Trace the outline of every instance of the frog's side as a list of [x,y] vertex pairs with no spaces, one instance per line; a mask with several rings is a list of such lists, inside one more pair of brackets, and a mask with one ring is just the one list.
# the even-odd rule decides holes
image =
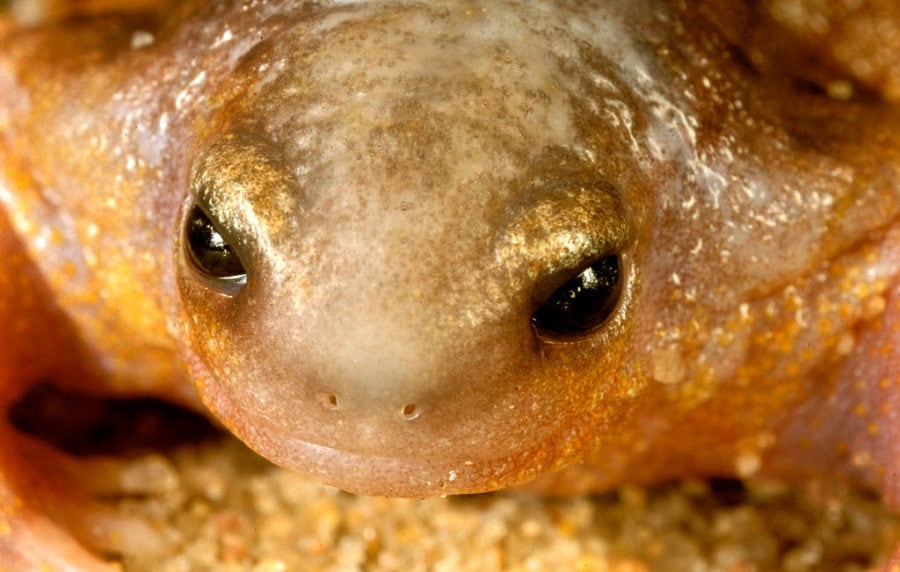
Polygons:
[[[186,2],[161,22],[133,17],[88,19],[68,27],[9,34],[0,47],[0,322],[13,325],[0,333],[0,406],[7,407],[30,385],[45,378],[78,391],[161,396],[195,407],[192,385],[209,411],[264,456],[354,492],[414,496],[490,490],[585,462],[541,482],[540,487],[572,492],[687,475],[767,474],[798,479],[849,480],[876,488],[890,504],[900,504],[898,435],[900,402],[900,118],[897,107],[870,97],[838,101],[753,70],[698,16],[655,2],[281,2]],[[35,445],[0,424],[0,562],[27,563],[29,548],[55,542],[34,534],[54,527],[44,514],[83,537],[92,513],[70,498],[65,480],[41,481]],[[580,334],[561,335],[531,318],[551,293],[597,260],[614,260],[619,270],[607,318]],[[241,258],[247,282],[209,277],[192,261],[184,225],[208,217]]]

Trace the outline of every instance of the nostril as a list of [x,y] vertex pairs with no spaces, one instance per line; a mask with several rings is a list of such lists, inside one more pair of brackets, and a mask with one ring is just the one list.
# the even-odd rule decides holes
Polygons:
[[413,420],[417,418],[420,414],[420,410],[416,404],[410,403],[403,406],[401,410],[401,417],[406,420]]
[[[335,393],[329,392],[318,392],[315,397],[321,407],[327,411],[335,411],[341,408],[341,401]],[[400,416],[403,420],[410,421],[418,418],[421,414],[421,409],[416,403],[407,403],[399,410]]]
[[338,397],[334,393],[326,392],[322,392],[317,395],[319,402],[324,409],[329,410],[334,410],[338,409],[339,404]]

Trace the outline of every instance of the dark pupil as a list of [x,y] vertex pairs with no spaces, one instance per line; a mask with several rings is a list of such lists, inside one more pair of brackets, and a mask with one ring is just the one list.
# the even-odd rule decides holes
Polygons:
[[235,278],[247,274],[242,264],[232,248],[215,227],[210,219],[198,206],[194,206],[189,214],[186,229],[186,238],[190,257],[195,266],[204,273],[216,278]]
[[544,333],[559,334],[578,334],[585,333],[601,325],[615,310],[620,293],[620,262],[618,256],[612,255],[595,262],[555,291],[551,296],[533,315],[532,321],[536,328]]

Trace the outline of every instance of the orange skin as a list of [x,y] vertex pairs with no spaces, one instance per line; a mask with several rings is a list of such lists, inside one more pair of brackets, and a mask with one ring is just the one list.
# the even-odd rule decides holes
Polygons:
[[[820,54],[818,40],[755,21],[740,2],[677,8],[654,2],[436,3],[306,8],[287,0],[243,12],[231,2],[184,1],[167,13],[88,18],[25,32],[6,22],[0,47],[0,324],[0,409],[42,379],[76,391],[123,396],[153,395],[208,412],[265,457],[356,493],[413,496],[478,492],[531,481],[536,489],[573,493],[686,476],[766,475],[797,480],[846,481],[876,489],[890,505],[900,505],[898,427],[900,404],[900,119],[889,65],[855,76],[827,53],[815,66],[803,54]],[[95,565],[65,534],[99,545],[67,480],[40,472],[43,450],[0,423],[0,561],[25,569],[40,563]],[[602,257],[616,257],[621,272],[608,317],[578,335],[561,335],[534,325],[531,317],[554,290]],[[239,256],[247,281],[224,283],[197,270],[184,229],[198,205]],[[797,49],[783,63],[767,44]],[[774,28],[779,42],[758,41]],[[53,529],[52,543],[34,532]]]

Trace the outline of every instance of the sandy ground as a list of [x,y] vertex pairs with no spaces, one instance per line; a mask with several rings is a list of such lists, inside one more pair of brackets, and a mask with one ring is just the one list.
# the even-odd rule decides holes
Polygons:
[[230,437],[223,436],[201,444],[180,446],[163,456],[155,454],[148,458],[168,471],[167,489],[145,497],[120,499],[117,504],[128,513],[142,515],[163,530],[174,546],[171,554],[124,558],[124,570],[170,572],[211,570],[268,572],[302,570],[379,570],[492,571],[496,570],[699,571],[760,571],[863,570],[875,562],[886,560],[894,544],[900,541],[900,518],[884,511],[877,499],[860,491],[842,491],[826,496],[772,482],[686,481],[653,488],[628,487],[600,496],[552,499],[512,492],[426,500],[389,499],[355,496],[315,483],[304,476],[272,466]]

